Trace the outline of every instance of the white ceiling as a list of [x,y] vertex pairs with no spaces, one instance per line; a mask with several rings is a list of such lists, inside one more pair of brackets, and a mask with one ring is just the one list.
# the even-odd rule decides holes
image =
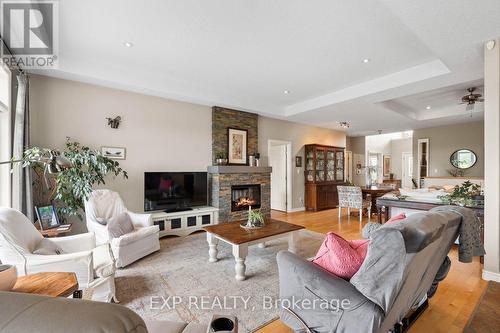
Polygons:
[[[483,42],[500,35],[500,0],[466,0],[441,1],[421,0],[318,0],[314,1],[296,0],[181,0],[106,0],[65,0],[60,2],[60,69],[51,71],[43,70],[41,74],[87,82],[203,104],[227,106],[279,118],[338,129],[338,120],[351,122],[350,135],[372,134],[379,128],[385,132],[469,121],[470,117],[459,110],[442,112],[435,116],[421,115],[422,105],[435,104],[434,111],[455,105],[454,98],[441,98],[439,92],[462,91],[471,84],[480,86],[483,75]],[[128,49],[121,44],[128,40],[135,46]],[[478,110],[473,119],[482,119],[482,112]],[[369,63],[363,63],[364,58],[372,59]]]

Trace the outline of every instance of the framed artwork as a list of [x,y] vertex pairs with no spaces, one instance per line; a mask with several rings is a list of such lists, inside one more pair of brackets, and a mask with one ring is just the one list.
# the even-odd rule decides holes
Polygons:
[[247,130],[243,130],[234,128],[228,128],[228,163],[235,165],[247,165],[247,158],[248,142],[247,138],[248,134]]
[[103,147],[105,146],[101,147],[101,152],[102,156],[112,159],[117,159],[122,160],[126,159],[126,148],[122,147]]
[[383,175],[384,177],[388,177],[390,176],[391,168],[391,157],[387,155],[384,155],[383,158]]
[[295,159],[296,167],[302,167],[302,156],[296,156]]
[[55,207],[52,205],[48,205],[46,206],[35,206],[36,213],[37,215],[41,230],[46,230],[59,227],[60,225],[56,211]]

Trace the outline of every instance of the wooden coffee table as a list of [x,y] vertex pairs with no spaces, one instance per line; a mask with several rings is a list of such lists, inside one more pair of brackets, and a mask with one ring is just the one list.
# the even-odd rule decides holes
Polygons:
[[77,299],[80,294],[78,291],[79,286],[75,274],[70,272],[44,272],[42,273],[37,273],[19,277],[12,291],[15,292],[28,293],[56,297],[68,297],[72,295]]
[[296,251],[295,245],[298,231],[305,228],[302,226],[296,225],[272,219],[269,219],[263,228],[250,230],[239,227],[241,223],[246,221],[227,222],[202,228],[207,232],[207,240],[209,244],[209,262],[216,262],[218,253],[217,246],[219,240],[227,243],[232,246],[232,252],[236,262],[235,268],[236,274],[235,278],[240,281],[245,280],[245,273],[246,269],[245,260],[248,253],[248,246],[257,244],[261,247],[265,247],[265,242],[281,238],[288,237],[288,249],[291,253]]

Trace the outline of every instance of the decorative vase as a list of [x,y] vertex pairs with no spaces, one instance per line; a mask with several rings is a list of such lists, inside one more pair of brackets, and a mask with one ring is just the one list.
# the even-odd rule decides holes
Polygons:
[[216,160],[216,164],[219,165],[227,165],[228,160],[227,159],[219,158],[217,159]]
[[17,270],[15,266],[11,265],[0,265],[0,291],[11,291],[15,284],[17,280]]

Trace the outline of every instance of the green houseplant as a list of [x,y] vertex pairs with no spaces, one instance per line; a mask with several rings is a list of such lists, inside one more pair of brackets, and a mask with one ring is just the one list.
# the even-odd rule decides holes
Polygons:
[[[56,200],[58,211],[64,216],[71,216],[75,215],[82,219],[80,212],[84,207],[84,202],[90,195],[95,185],[104,185],[106,176],[109,174],[116,176],[122,175],[126,180],[128,177],[127,172],[120,167],[118,162],[103,156],[97,151],[83,145],[68,138],[63,155],[72,162],[72,167],[64,170],[55,175],[53,186],[53,190],[44,192],[48,197],[46,201]],[[46,148],[33,147],[26,150],[23,155],[23,167],[32,166],[36,174],[40,174],[40,165],[36,161],[39,157],[47,154],[50,150]],[[39,181],[35,186],[42,186]]]
[[481,195],[481,189],[480,185],[467,181],[460,185],[456,185],[452,193],[437,197],[443,202],[449,204],[454,204],[462,206],[471,206],[475,204],[474,197]]
[[265,218],[264,214],[259,210],[261,209],[252,210],[249,206],[248,217],[247,222],[240,225],[244,228],[250,229],[254,229],[263,227],[265,224]]

